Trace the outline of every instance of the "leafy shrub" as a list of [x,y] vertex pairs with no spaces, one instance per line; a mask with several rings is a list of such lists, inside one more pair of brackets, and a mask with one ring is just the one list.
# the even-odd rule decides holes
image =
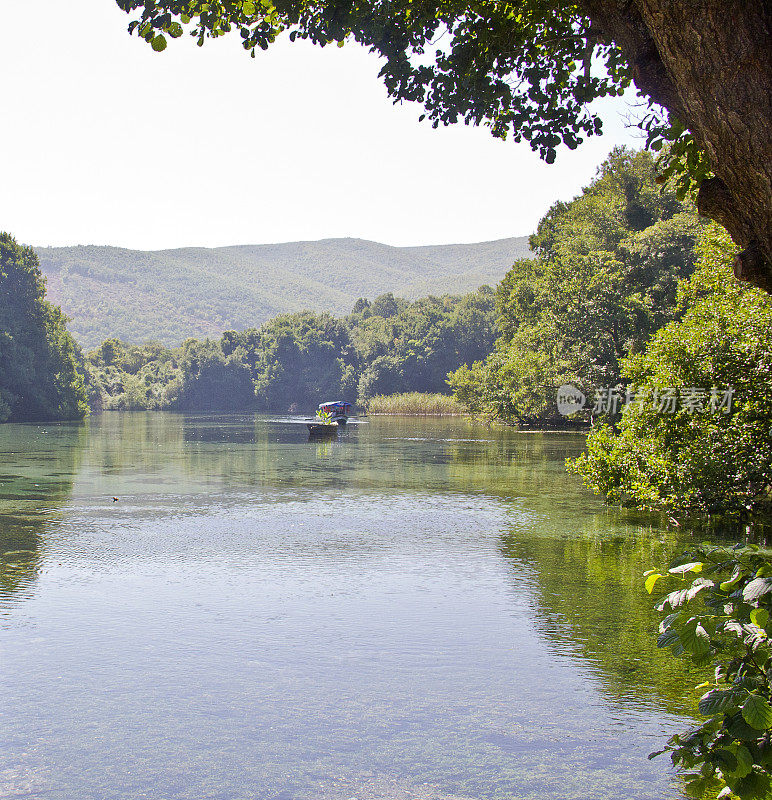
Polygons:
[[669,751],[673,765],[684,774],[690,794],[698,795],[717,782],[720,798],[738,797],[744,800],[768,798],[772,792],[772,618],[772,552],[753,545],[730,548],[702,545],[680,556],[665,575],[652,570],[646,577],[646,588],[651,593],[661,580],[679,579],[678,587],[660,599],[656,607],[661,612],[670,611],[659,626],[658,647],[670,649],[675,656],[689,655],[697,664],[707,664],[718,658],[713,679],[696,688],[706,690],[697,704],[699,713],[707,718],[705,722],[671,738],[663,750],[651,754],[650,758]]
[[[703,241],[700,268],[692,280],[681,288],[680,299],[686,315],[657,333],[643,354],[630,357],[622,370],[632,391],[648,400],[626,405],[617,432],[604,425],[593,431],[587,439],[587,452],[570,466],[610,502],[640,507],[712,514],[760,514],[770,511],[772,484],[772,297],[737,283],[728,266],[734,251],[725,232],[713,225]],[[674,413],[662,413],[651,399],[654,392],[669,387],[716,387],[734,392],[732,412],[710,407],[710,398],[704,398],[705,411],[692,411],[682,406]]]

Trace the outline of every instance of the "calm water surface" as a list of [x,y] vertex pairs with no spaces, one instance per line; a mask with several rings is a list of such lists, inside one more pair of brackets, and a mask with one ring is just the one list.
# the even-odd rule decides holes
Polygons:
[[0,797],[63,800],[376,800],[522,800],[682,797],[664,759],[648,762],[645,756],[682,725],[693,701],[684,691],[699,679],[653,646],[656,623],[640,581],[643,570],[664,563],[678,543],[648,520],[608,511],[563,470],[564,459],[581,451],[581,435],[525,434],[454,419],[371,418],[369,424],[351,425],[333,442],[309,443],[303,425],[277,417],[109,413],[80,425],[0,425]]

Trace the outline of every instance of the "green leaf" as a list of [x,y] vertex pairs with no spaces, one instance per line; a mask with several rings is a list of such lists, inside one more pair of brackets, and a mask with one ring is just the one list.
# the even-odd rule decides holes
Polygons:
[[770,779],[768,774],[762,772],[752,771],[746,776],[734,782],[732,787],[733,793],[744,800],[769,800],[770,796]]
[[704,578],[698,578],[693,583],[690,589],[687,590],[687,601],[692,600],[698,593],[707,588],[712,588],[716,585],[711,581]]
[[698,708],[701,714],[708,716],[721,712],[735,705],[733,693],[731,690],[725,690],[713,689],[701,697],[698,704]]
[[734,588],[741,579],[742,575],[738,570],[730,580],[722,582],[720,585],[720,589],[723,591],[729,591]]
[[733,738],[744,741],[752,742],[758,739],[759,735],[759,731],[751,727],[743,718],[742,713],[737,713],[730,716],[726,722],[726,729]]
[[700,772],[703,777],[708,778],[712,777],[715,773],[716,770],[715,765],[708,761],[705,761],[700,768]]
[[660,634],[657,639],[657,648],[664,648],[670,646],[679,640],[679,635],[676,631],[671,629]]
[[671,646],[671,651],[675,657],[679,657],[685,653],[686,651],[679,638],[679,640]]
[[690,796],[696,796],[694,797],[702,796],[706,788],[706,780],[700,776],[689,776],[685,782],[684,787]]
[[760,608],[756,608],[751,611],[750,616],[751,622],[761,628],[765,628],[769,618],[769,613],[766,609]]
[[772,707],[762,696],[755,694],[750,694],[741,709],[744,720],[752,727],[760,731],[768,729],[772,727]]
[[663,633],[671,627],[674,623],[683,618],[684,612],[679,611],[672,613],[667,616],[661,621],[658,629],[660,633]]
[[651,594],[658,580],[663,577],[660,573],[655,573],[648,576],[645,581],[645,586],[647,593]]
[[728,749],[721,748],[714,751],[712,755],[715,762],[720,766],[722,770],[727,770],[734,772],[738,765],[738,761],[735,755]]
[[687,625],[680,634],[680,640],[683,647],[693,655],[698,657],[707,654],[710,649],[710,641],[709,636],[703,627],[698,622],[697,624]]
[[734,619],[731,619],[719,625],[719,630],[725,633],[729,633],[733,634],[739,638],[743,638],[745,636],[746,632],[741,623]]
[[152,39],[151,45],[152,49],[156,52],[161,52],[166,49],[167,45],[167,41],[163,35],[159,34]]
[[674,609],[680,607],[688,598],[688,589],[683,589],[681,590],[677,590],[669,594],[658,603],[655,607],[658,610],[662,610],[669,604]]
[[736,776],[741,778],[746,776],[751,772],[753,764],[753,758],[750,752],[745,745],[738,743],[733,743],[730,748],[737,759],[738,764],[734,772]]

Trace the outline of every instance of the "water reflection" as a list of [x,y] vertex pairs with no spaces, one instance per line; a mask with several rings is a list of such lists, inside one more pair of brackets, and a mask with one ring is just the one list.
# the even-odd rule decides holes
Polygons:
[[677,792],[661,767],[644,758],[680,720],[679,677],[651,646],[649,598],[639,590],[640,572],[663,559],[674,541],[605,511],[563,470],[563,460],[582,446],[578,436],[518,434],[461,420],[372,419],[369,425],[349,426],[333,441],[308,443],[305,425],[262,417],[107,414],[89,421],[87,436],[58,440],[63,453],[31,428],[12,426],[15,446],[4,451],[8,475],[45,475],[59,487],[9,488],[0,515],[2,530],[19,530],[14,519],[37,514],[34,535],[36,556],[37,586],[23,604],[0,601],[8,616],[4,637],[4,744],[11,763],[6,794],[69,800],[123,800],[127,797],[359,800],[531,800],[581,798],[672,798]]
[[83,423],[51,425],[0,425],[0,497],[0,613],[6,601],[21,599],[29,595],[41,569],[47,529],[56,522],[57,512],[69,498],[82,453],[88,439],[87,428]]
[[532,569],[536,578],[535,596],[541,631],[552,641],[556,653],[574,652],[592,664],[606,691],[618,702],[620,709],[651,707],[652,703],[674,714],[691,714],[697,704],[691,688],[706,679],[707,671],[693,668],[688,659],[675,659],[670,652],[656,647],[658,617],[652,612],[653,600],[642,588],[642,576],[646,569],[668,563],[681,544],[674,535],[654,529],[629,527],[624,536],[613,532],[624,528],[601,516],[597,530],[580,530],[558,537],[541,536],[532,538],[513,532],[503,536],[501,545],[502,555],[517,565],[512,571],[519,572],[524,564]]

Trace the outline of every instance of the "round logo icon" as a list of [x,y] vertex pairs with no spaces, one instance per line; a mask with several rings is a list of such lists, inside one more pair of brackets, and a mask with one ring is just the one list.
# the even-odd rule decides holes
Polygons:
[[580,410],[584,407],[586,400],[585,395],[577,388],[570,384],[564,384],[558,389],[557,396],[557,407],[560,414],[566,416],[573,414]]

